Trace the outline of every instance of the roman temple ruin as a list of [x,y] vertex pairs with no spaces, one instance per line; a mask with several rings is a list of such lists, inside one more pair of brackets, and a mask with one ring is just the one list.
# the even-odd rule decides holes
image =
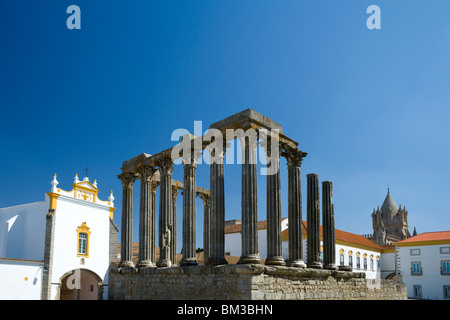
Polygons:
[[[299,149],[299,143],[284,134],[279,124],[250,108],[211,125],[203,136],[184,135],[182,141],[175,146],[152,155],[144,153],[124,162],[119,177],[123,185],[120,264],[110,271],[109,299],[386,299],[405,299],[406,293],[403,286],[394,282],[379,281],[369,284],[362,273],[353,272],[350,267],[335,265],[334,208],[332,201],[332,182],[326,181],[322,182],[323,263],[320,258],[320,212],[319,181],[317,174],[307,174],[307,253],[302,252],[302,219],[301,164],[307,153]],[[242,253],[237,264],[228,264],[225,255],[225,180],[224,163],[229,141],[239,139],[242,150],[241,185]],[[259,146],[263,148],[267,159],[266,182],[267,222],[267,256],[263,264],[259,256],[257,230],[258,215],[256,150]],[[289,258],[285,261],[282,256],[280,164],[280,156],[286,159],[288,180]],[[138,260],[136,264],[132,261],[133,187],[136,179],[140,179],[139,218],[139,243]],[[196,255],[196,196],[203,200],[204,225],[203,229],[204,265],[198,263]],[[206,151],[209,155],[210,183],[209,190],[196,185],[196,171],[198,161]],[[178,190],[182,191],[182,257],[178,265],[176,257],[177,230],[176,199]],[[184,169],[182,182],[172,179],[175,161],[181,161]],[[158,223],[156,223],[156,190],[159,186],[159,200]],[[158,231],[158,243],[156,243],[156,227]],[[155,256],[159,246],[159,258]]]

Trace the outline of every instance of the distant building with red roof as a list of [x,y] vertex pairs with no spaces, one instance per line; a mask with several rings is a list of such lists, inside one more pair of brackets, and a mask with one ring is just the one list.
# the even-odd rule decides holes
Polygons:
[[[394,245],[381,246],[363,236],[337,229],[335,229],[336,255],[336,265],[349,265],[356,271],[365,272],[368,279],[383,279],[387,277],[395,275],[394,250]],[[225,252],[228,257],[241,255],[241,222],[237,220],[226,222],[225,233]],[[258,246],[261,259],[265,259],[267,255],[267,221],[259,221],[257,225],[258,229]],[[281,225],[282,234],[282,251],[284,260],[288,260],[288,236],[289,232],[288,219],[283,217]],[[306,260],[306,254],[307,222],[302,220],[303,248],[303,256]],[[382,254],[388,256],[389,258],[381,260]],[[321,238],[322,241],[322,226],[320,226]]]
[[398,281],[406,283],[408,297],[419,299],[450,299],[450,231],[439,231],[435,232],[428,232],[422,233],[395,243],[396,251],[396,269]]

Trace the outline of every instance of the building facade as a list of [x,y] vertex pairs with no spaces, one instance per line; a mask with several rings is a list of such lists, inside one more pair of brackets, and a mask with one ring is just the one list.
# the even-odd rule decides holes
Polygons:
[[407,284],[407,294],[409,298],[422,299],[450,299],[450,231],[445,231],[441,232],[426,232],[395,243],[397,259],[397,276],[399,281]]
[[[335,264],[338,266],[350,266],[355,271],[364,272],[367,279],[388,279],[395,275],[395,269],[394,246],[380,246],[365,237],[341,230],[335,228],[335,247],[336,257]],[[239,220],[234,220],[233,223],[227,223],[225,230],[225,251],[227,256],[239,256],[241,251],[241,225]],[[258,246],[260,258],[264,260],[267,256],[267,221],[260,221],[258,224]],[[282,231],[282,255],[284,259],[288,260],[288,246],[289,222],[287,218],[283,218],[281,223]],[[302,252],[305,253],[307,246],[307,222],[302,221]],[[323,260],[323,230],[321,225],[320,228],[321,235],[320,244],[321,260]]]
[[58,182],[55,175],[51,184],[51,191],[45,195],[44,201],[0,209],[0,266],[3,270],[2,275],[8,286],[0,286],[0,298],[11,299],[107,299],[108,274],[110,262],[114,259],[109,250],[113,243],[116,248],[118,228],[113,221],[114,204],[112,190],[108,201],[102,201],[98,197],[97,181],[91,183],[87,177],[80,181],[76,175],[70,192],[58,188]]

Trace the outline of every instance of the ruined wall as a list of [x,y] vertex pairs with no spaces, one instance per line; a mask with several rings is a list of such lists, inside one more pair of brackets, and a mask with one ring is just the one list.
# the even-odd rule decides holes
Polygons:
[[262,265],[223,265],[219,266],[172,267],[168,268],[138,268],[112,269],[109,284],[109,299],[121,300],[125,299],[138,300],[271,300],[315,299],[372,300],[386,299],[390,300],[407,299],[406,286],[389,280],[366,280],[364,273],[323,270],[319,269],[279,267],[270,267]]

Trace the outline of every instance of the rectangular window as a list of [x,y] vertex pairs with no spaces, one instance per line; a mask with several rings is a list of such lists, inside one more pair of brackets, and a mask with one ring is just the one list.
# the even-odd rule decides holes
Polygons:
[[374,263],[373,259],[370,259],[370,267],[373,272],[374,269]]
[[422,297],[422,286],[420,285],[413,285],[413,297],[417,299],[421,299]]
[[440,247],[440,254],[450,254],[450,247]]
[[443,298],[446,299],[450,299],[450,285],[444,285],[443,288]]
[[363,260],[364,266],[364,270],[367,270],[367,258],[364,258]]
[[87,253],[87,234],[85,233],[79,233],[79,252],[77,252],[81,255],[86,255]]
[[349,257],[349,266],[353,268],[353,262],[352,255],[349,255],[348,259]]
[[422,275],[421,262],[412,262],[411,265],[411,275]]
[[415,256],[420,255],[420,249],[410,249],[410,254],[411,256]]
[[340,265],[343,266],[344,264],[344,255],[342,254],[340,254]]
[[448,260],[444,261],[441,261],[441,274],[444,275],[450,275],[450,261]]
[[360,269],[361,265],[360,267],[360,257],[357,257],[356,262],[356,268],[359,269]]

